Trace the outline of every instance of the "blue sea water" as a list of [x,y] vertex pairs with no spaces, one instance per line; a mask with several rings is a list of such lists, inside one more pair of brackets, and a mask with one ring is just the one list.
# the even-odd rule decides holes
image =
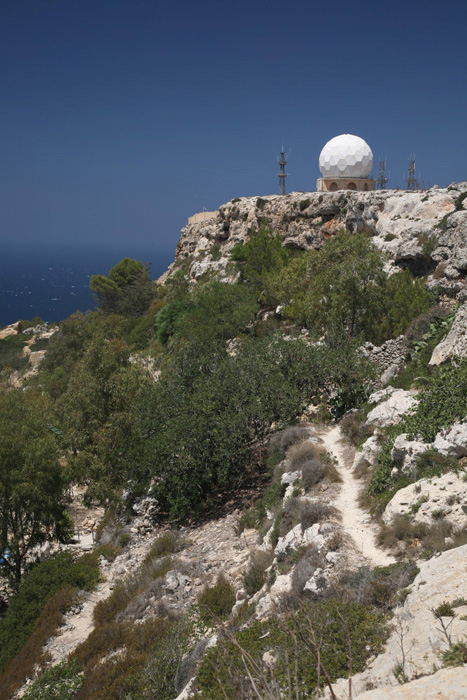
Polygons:
[[52,245],[39,248],[32,248],[27,245],[10,244],[2,247],[0,257],[0,326],[4,326],[15,322],[20,319],[31,319],[38,316],[49,322],[62,320],[78,310],[85,312],[89,309],[93,310],[95,306],[89,287],[90,276],[94,274],[108,274],[109,270],[124,257],[131,257],[145,262],[151,262],[151,277],[156,280],[174,259],[174,251],[166,250],[162,252],[142,246],[138,247],[129,245],[128,250],[116,249],[96,249],[89,246],[77,248],[62,248]]

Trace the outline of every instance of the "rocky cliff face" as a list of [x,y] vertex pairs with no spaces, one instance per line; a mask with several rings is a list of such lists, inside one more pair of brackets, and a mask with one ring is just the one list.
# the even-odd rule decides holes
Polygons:
[[183,227],[176,253],[176,261],[169,271],[170,275],[183,261],[188,260],[190,274],[193,279],[198,279],[207,273],[214,273],[225,279],[232,275],[228,262],[230,252],[235,243],[246,240],[253,229],[264,223],[283,237],[285,246],[303,249],[319,248],[326,238],[343,227],[351,232],[367,232],[372,236],[376,246],[388,255],[389,264],[394,267],[409,267],[414,274],[430,274],[430,283],[440,286],[452,296],[467,292],[465,276],[467,272],[467,181],[441,189],[435,187],[425,192],[412,192],[394,190],[359,193],[343,191],[333,193],[295,192],[281,196],[271,195],[263,198],[249,197],[232,200],[219,208],[216,218]]

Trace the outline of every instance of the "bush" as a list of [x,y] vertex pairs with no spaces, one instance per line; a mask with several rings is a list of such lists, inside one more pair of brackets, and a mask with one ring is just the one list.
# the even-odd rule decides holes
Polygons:
[[322,481],[326,473],[326,469],[325,465],[321,459],[314,457],[310,461],[303,465],[301,470],[303,487],[306,493],[314,487],[314,486]]
[[117,584],[111,594],[105,599],[98,602],[94,609],[94,622],[96,626],[106,625],[115,620],[120,620],[126,617],[139,617],[139,613],[147,607],[148,600],[154,592],[158,591],[160,581],[172,567],[173,563],[170,558],[165,558],[160,561],[151,559],[146,559],[139,571]]
[[74,700],[78,691],[82,685],[83,679],[77,663],[73,662],[63,662],[49,669],[40,675],[41,676],[28,687],[22,697],[26,700]]
[[246,593],[250,596],[252,596],[261,589],[266,579],[266,569],[271,563],[272,557],[270,553],[258,550],[252,554],[249,566],[243,577],[243,582]]
[[450,645],[449,649],[443,652],[443,661],[446,666],[461,666],[467,663],[467,642],[461,641]]
[[64,620],[64,613],[76,600],[76,590],[67,586],[62,586],[49,597],[42,612],[36,621],[26,642],[16,657],[9,660],[0,679],[0,698],[9,698],[27,678],[33,675],[36,667],[42,668],[47,659],[44,649],[45,642],[56,633],[58,628]]
[[401,599],[401,591],[407,591],[407,588],[412,582],[419,571],[418,567],[412,562],[400,562],[383,567],[376,567],[372,569],[362,567],[354,572],[347,571],[342,574],[337,582],[336,587],[345,598],[361,603],[365,602],[384,612],[398,605]]
[[199,601],[201,618],[206,625],[210,626],[219,619],[223,620],[229,616],[236,599],[235,591],[232,585],[222,576],[219,576],[216,584],[205,589],[200,596]]
[[302,505],[301,499],[298,497],[291,497],[285,502],[280,521],[279,533],[282,538],[300,522]]
[[336,515],[337,511],[333,507],[317,502],[314,503],[308,502],[302,504],[300,515],[300,520],[304,530],[319,522],[323,522],[331,517]]
[[286,454],[293,446],[308,440],[310,436],[310,432],[309,428],[302,426],[292,426],[277,432],[269,439],[269,449],[272,454],[278,451]]
[[[238,631],[228,630],[226,635],[220,635],[216,646],[206,652],[197,676],[197,687],[203,700],[226,700],[248,697],[257,697],[245,671],[245,663],[251,671],[260,689],[266,694],[271,687],[271,679],[280,697],[288,697],[289,691],[294,696],[299,693],[304,697],[313,697],[317,682],[316,661],[313,651],[317,652],[310,626],[314,629],[315,640],[321,640],[320,657],[323,665],[332,681],[348,673],[348,652],[349,642],[352,649],[352,670],[356,673],[363,669],[368,657],[380,651],[385,636],[381,616],[365,607],[352,602],[340,602],[336,600],[324,600],[317,603],[303,603],[298,609],[280,619],[272,619],[262,622],[254,621],[249,626]],[[264,659],[265,652],[276,661],[272,666],[267,666]]]
[[18,592],[11,597],[6,614],[0,621],[0,672],[3,670],[7,661],[18,654],[29,638],[35,624],[45,607],[50,596],[63,587],[91,590],[97,583],[99,576],[99,570],[97,556],[88,553],[75,561],[70,553],[63,552],[48,560],[36,565],[24,579]]
[[173,531],[169,531],[158,537],[150,549],[145,558],[145,561],[151,561],[155,559],[175,553],[181,549],[182,545],[179,534]]
[[323,454],[323,450],[317,447],[316,445],[309,441],[302,441],[297,444],[295,444],[288,450],[286,465],[287,471],[298,471],[302,469],[304,465],[317,458]]
[[114,622],[94,630],[85,641],[70,656],[79,663],[85,672],[83,684],[75,700],[112,700],[129,697],[135,686],[135,679],[141,671],[152,653],[156,653],[159,647],[164,648],[173,623],[162,618],[148,619],[139,625],[129,622]]
[[292,571],[291,590],[292,601],[302,595],[305,584],[313,575],[318,568],[322,568],[325,562],[323,555],[316,546],[312,545],[305,549]]

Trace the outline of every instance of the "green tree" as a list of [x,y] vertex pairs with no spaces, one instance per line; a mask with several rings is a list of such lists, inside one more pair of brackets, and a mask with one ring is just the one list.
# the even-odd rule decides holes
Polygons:
[[125,258],[110,270],[109,275],[92,275],[90,282],[90,288],[95,297],[96,302],[105,313],[116,313],[131,317],[135,317],[141,315],[147,311],[154,296],[154,287],[149,276],[149,265],[130,258]]
[[54,436],[48,427],[49,407],[47,400],[42,396],[33,392],[10,391],[0,394],[0,553],[8,549],[11,553],[3,568],[17,587],[19,583],[29,555],[36,546],[53,537],[56,529],[62,522],[64,510],[63,501],[64,481]]
[[292,255],[291,251],[283,247],[281,236],[273,234],[270,228],[262,226],[257,230],[252,230],[251,234],[246,243],[240,242],[235,245],[231,252],[231,257],[237,264],[242,281],[254,288],[257,293],[261,293],[264,289],[267,276],[281,269]]

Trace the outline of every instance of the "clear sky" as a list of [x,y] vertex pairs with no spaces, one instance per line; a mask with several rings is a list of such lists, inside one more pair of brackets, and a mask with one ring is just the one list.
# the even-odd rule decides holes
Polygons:
[[210,211],[233,197],[277,193],[277,155],[283,142],[289,158],[287,190],[315,190],[320,150],[326,141],[343,131],[360,135],[370,144],[376,159],[386,155],[391,186],[402,186],[410,152],[414,151],[420,178],[426,183],[444,185],[467,178],[467,0],[305,1],[139,0],[0,0],[0,234],[3,241],[124,248],[138,244],[172,252],[188,216],[206,207]]

